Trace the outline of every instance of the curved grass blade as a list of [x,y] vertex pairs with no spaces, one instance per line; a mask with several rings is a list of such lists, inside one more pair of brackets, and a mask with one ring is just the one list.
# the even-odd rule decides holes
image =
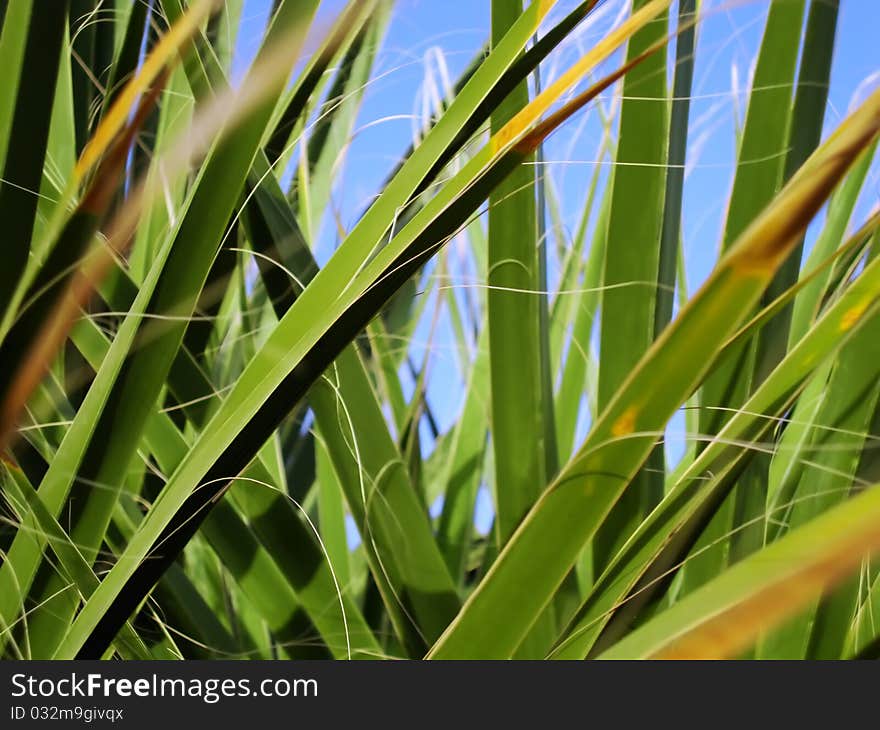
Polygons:
[[[87,598],[99,583],[99,579],[85,560],[77,547],[60,525],[47,511],[38,497],[36,491],[21,470],[3,463],[2,470],[7,477],[3,480],[4,490],[10,499],[18,503],[18,510],[20,514],[32,511],[41,530],[58,557],[67,579],[72,580],[72,586],[83,598]],[[153,658],[141,639],[130,625],[126,623],[117,638],[116,647],[125,658],[142,660]]]
[[868,555],[880,549],[880,489],[873,487],[830,510],[734,566],[626,637],[600,656],[604,659],[643,658],[674,659],[732,658],[751,645],[760,634],[797,612],[822,592],[843,579]]
[[[230,209],[238,196],[238,191],[225,184],[223,175],[242,167],[242,185],[272,106],[272,92],[278,93],[283,86],[286,63],[293,63],[288,45],[281,56],[274,49],[268,56],[274,75],[251,91],[246,104],[228,112],[237,123],[238,135],[231,135],[227,125],[225,139],[215,148],[202,172],[202,178],[211,181],[190,198],[188,212],[155,264],[148,280],[144,282],[132,312],[123,323],[89,395],[96,391],[92,412],[85,414],[82,407],[76,417],[83,429],[70,428],[71,453],[74,469],[69,461],[65,470],[52,473],[52,488],[44,494],[45,479],[39,490],[51,512],[57,514],[74,475],[86,476],[83,437],[92,439],[92,460],[100,467],[94,481],[118,485],[137,445],[137,439],[161,387],[182,335],[182,324],[176,320],[156,338],[148,337],[149,344],[139,349],[131,362],[123,363],[136,337],[143,342],[145,321],[140,314],[148,310],[163,315],[180,312],[188,298],[191,304],[223,228],[217,230],[218,223],[226,219],[217,217],[218,191],[222,192]],[[115,502],[115,492],[90,494],[90,509],[99,521],[106,524]],[[87,545],[99,540],[104,531],[90,524],[92,517],[81,519],[75,541]],[[291,27],[302,37],[304,30],[296,24],[305,8],[298,6],[284,14],[285,22],[273,26],[281,36]],[[68,316],[56,316],[50,322],[54,335],[59,336],[77,310],[78,297],[65,303],[72,308]],[[38,555],[22,554],[20,558],[26,567],[20,569],[21,579],[26,586],[32,577]],[[97,448],[106,442],[93,431],[99,423],[114,433],[113,452]],[[119,402],[127,402],[124,421],[115,421],[114,413]],[[204,173],[211,163],[224,173],[218,177],[205,177]],[[54,338],[47,335],[40,343],[42,350],[53,348]],[[188,255],[172,243],[184,239],[191,248]],[[202,257],[201,266],[195,266],[195,254]],[[0,576],[10,567],[5,563],[0,570]],[[101,258],[97,265],[106,265],[106,258]],[[169,266],[180,257],[179,265]],[[123,437],[123,432],[135,435]]]
[[[117,565],[111,578],[81,611],[57,656],[99,654],[143,595],[163,573],[165,559],[142,562],[158,539],[163,541],[163,550],[173,555],[186,544],[198,520],[233,475],[246,465],[253,453],[237,445],[264,439],[307,390],[328,364],[367,322],[394,291],[434,253],[435,246],[456,231],[500,179],[564,120],[629,69],[627,65],[574,100],[529,132],[530,126],[588,69],[608,54],[654,14],[667,6],[669,0],[656,0],[608,36],[510,122],[410,223],[353,278],[340,294],[338,277],[353,265],[355,275],[362,266],[353,257],[359,245],[375,243],[386,227],[368,214],[280,322],[250,363],[183,463],[129,545],[126,560]],[[371,213],[387,206],[393,183],[371,209]],[[192,492],[199,483],[219,481],[219,490]],[[417,152],[406,164],[430,163],[431,157],[421,161]],[[318,303],[316,316],[300,316]],[[530,20],[527,10],[511,31],[524,19]],[[444,129],[440,122],[431,133]],[[372,225],[377,238],[369,238]]]
[[59,237],[58,245],[52,250],[25,294],[26,298],[14,322],[0,344],[0,369],[10,375],[0,385],[0,449],[11,439],[19,414],[24,406],[31,389],[45,374],[33,360],[31,355],[42,332],[44,323],[66,294],[76,274],[78,263],[92,243],[101,222],[119,188],[130,146],[146,116],[150,112],[162,86],[162,78],[159,83],[142,99],[125,134],[116,143],[112,152],[102,160],[98,173],[81,202],[66,223]]
[[668,574],[670,567],[677,565],[706,518],[730,489],[742,461],[751,454],[746,445],[758,442],[775,423],[774,416],[782,414],[807,377],[857,330],[869,312],[867,305],[880,294],[880,265],[874,263],[853,285],[796,346],[739,411],[733,415],[719,434],[680,475],[659,506],[639,527],[600,579],[551,656],[555,658],[582,658],[590,652],[599,634],[618,608]]
[[[456,619],[428,655],[435,658],[508,657],[553,594],[580,552],[644,461],[669,418],[705,375],[713,355],[752,307],[802,231],[855,158],[875,139],[880,129],[880,93],[873,94],[805,164],[779,197],[749,226],[704,285],[643,358],[596,423],[582,447],[543,494]],[[481,628],[503,614],[505,618],[490,635]],[[666,374],[665,388],[655,388],[658,372]],[[519,589],[521,584],[531,587],[526,594]]]

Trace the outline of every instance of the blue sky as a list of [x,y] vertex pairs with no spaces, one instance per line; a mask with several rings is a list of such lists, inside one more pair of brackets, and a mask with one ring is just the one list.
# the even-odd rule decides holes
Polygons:
[[[411,140],[427,77],[437,78],[444,65],[453,81],[484,43],[489,34],[489,0],[398,0],[356,126],[340,184],[333,194],[344,225],[351,226]],[[699,27],[684,200],[683,229],[688,287],[691,291],[706,277],[716,259],[735,162],[735,128],[745,111],[750,76],[761,38],[769,0],[703,0],[703,19]],[[877,51],[878,0],[841,0],[835,57],[825,123],[825,134],[835,127],[855,98],[880,83],[880,55]],[[543,168],[559,192],[564,224],[570,231],[576,228],[589,179],[594,172],[601,125],[594,109],[568,123],[546,144],[546,160],[568,162]],[[444,429],[456,418],[463,394],[460,375],[453,359],[448,318],[440,317],[432,347],[428,399]],[[245,0],[235,66],[240,74],[255,50],[266,20],[270,0]],[[607,0],[606,19],[557,51],[541,68],[545,80],[571,63],[623,8],[626,0]],[[880,184],[876,163],[854,219],[859,222],[880,201]],[[320,261],[326,260],[336,243],[333,226],[325,225],[315,250]],[[320,18],[330,19],[345,4],[339,0],[324,0]],[[576,4],[574,0],[562,0],[547,19],[551,24]],[[491,517],[485,492],[477,516],[482,528]],[[673,436],[668,447],[673,459],[683,446]],[[822,222],[821,214],[808,233],[808,246]],[[427,322],[416,331],[415,341],[427,338]],[[682,429],[680,417],[672,422],[670,432]],[[423,353],[412,347],[417,363]],[[555,267],[551,260],[551,286]]]

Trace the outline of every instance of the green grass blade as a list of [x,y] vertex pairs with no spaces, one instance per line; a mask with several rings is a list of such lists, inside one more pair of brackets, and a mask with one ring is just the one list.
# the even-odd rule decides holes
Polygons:
[[[792,114],[788,153],[783,171],[783,180],[789,179],[819,144],[825,115],[839,4],[836,0],[813,1],[810,5]],[[758,339],[755,370],[755,382],[759,383],[780,360],[787,348],[792,312],[790,307],[785,307],[762,332]],[[768,288],[764,298],[768,302],[777,298],[797,282],[803,244],[801,242],[793,251]]]
[[[872,145],[857,162],[850,173],[832,197],[829,203],[827,220],[805,263],[803,271],[812,271],[817,262],[826,258],[840,245],[867,174],[877,145]],[[794,303],[789,338],[790,345],[795,343],[803,336],[818,313],[827,286],[833,273],[829,271],[821,277],[811,281],[797,297]]]
[[305,227],[308,240],[315,240],[325,211],[331,207],[330,196],[333,182],[344,159],[340,152],[346,148],[359,106],[371,73],[375,57],[382,40],[390,9],[389,2],[382,2],[363,29],[357,34],[342,60],[333,83],[318,113],[317,123],[308,130],[307,156],[308,164],[308,206],[299,212],[307,223]]
[[14,3],[11,9],[4,14],[2,29],[0,36],[0,63],[7,73],[7,78],[0,92],[0,169],[4,168],[10,137],[10,133],[16,108],[16,102],[21,76],[21,68],[23,63],[33,5],[33,0]]
[[459,583],[464,577],[465,566],[473,534],[473,519],[475,503],[486,449],[490,408],[488,403],[489,383],[488,349],[485,335],[481,333],[469,375],[469,380],[461,415],[453,433],[449,451],[444,460],[447,465],[438,479],[443,483],[444,504],[437,530],[437,540],[454,580]]
[[[492,444],[495,468],[495,537],[500,547],[505,543],[538,496],[547,479],[545,453],[546,447],[542,392],[543,381],[541,364],[540,319],[541,292],[536,197],[535,156],[530,156],[490,194],[488,220],[488,281],[487,304],[492,424]],[[496,46],[522,12],[522,0],[493,0],[491,7],[492,42]],[[491,119],[491,131],[494,135],[529,102],[528,86],[523,80],[495,110]],[[535,640],[539,646],[552,640],[554,627],[548,613]]]
[[[71,484],[71,475],[76,473],[121,366],[136,334],[138,321],[133,317],[123,322],[101,367],[38,488],[38,494],[50,515],[57,518],[67,497]],[[31,539],[17,535],[0,570],[0,620],[8,624],[13,618],[30,587],[41,558],[42,546]],[[161,270],[162,258],[151,273],[132,307],[132,312],[143,312]],[[23,522],[25,530],[32,531],[36,528],[32,515],[27,515]]]
[[[230,495],[243,514],[248,518],[257,537],[270,553],[294,594],[302,599],[303,607],[321,632],[328,637],[327,642],[336,656],[348,656],[349,648],[354,655],[373,654],[378,650],[354,603],[343,597],[345,617],[336,610],[338,599],[334,578],[309,527],[299,519],[295,509],[283,494],[271,491],[268,487],[277,483],[263,461],[256,460],[244,474],[247,480],[233,485]],[[273,591],[279,570],[267,564],[262,554],[263,568],[255,564],[250,573],[242,575],[250,582],[243,587],[258,608],[265,605],[276,614],[266,617],[272,629],[281,632],[299,632],[303,624],[290,614],[280,615],[275,608],[278,601],[284,602],[285,590]],[[166,415],[154,415],[146,427],[145,438],[163,471],[170,475],[185,455],[189,446]],[[95,367],[103,358],[106,347],[92,322],[87,320],[74,333],[74,340]],[[211,517],[205,522],[213,545],[223,561],[235,559],[234,541],[230,544],[228,536],[211,525]],[[223,523],[241,533],[242,525],[231,522],[235,517],[223,502],[216,507],[224,513]],[[216,401],[216,393],[208,381],[206,389]],[[269,575],[261,584],[259,578],[260,569]],[[243,534],[242,541],[253,543],[253,538]],[[319,567],[304,571],[304,565]],[[289,610],[297,601],[287,601]],[[170,380],[173,387],[174,372]]]
[[[598,420],[581,449],[541,497],[455,620],[429,655],[436,658],[476,656],[509,657],[533,621],[550,599],[579,553],[639,469],[669,417],[690,394],[708,369],[708,361],[754,304],[797,237],[859,153],[877,136],[880,94],[875,94],[805,165],[777,199],[752,224],[716,268],[712,276],[648,352]],[[490,636],[481,628],[503,614],[507,618]],[[665,388],[656,389],[656,376],[664,372]],[[525,583],[531,587],[526,595],[517,588]]]
[[316,444],[316,479],[318,483],[318,509],[320,534],[331,563],[343,590],[347,590],[351,583],[350,559],[345,528],[345,507],[342,489],[325,446],[318,438]]
[[[602,296],[602,280],[607,239],[607,225],[611,196],[609,186],[602,202],[585,269],[583,281],[583,291],[578,295],[568,355],[564,363],[561,382],[556,398],[557,428],[557,439],[560,451],[560,459],[564,464],[571,456],[575,446],[575,434],[580,413],[580,403],[587,387],[587,378],[594,360],[590,338],[593,331],[596,315]],[[592,398],[588,403],[590,415],[596,417],[596,403]]]
[[671,109],[669,125],[668,170],[666,174],[661,239],[659,253],[658,284],[654,317],[654,337],[658,335],[672,319],[676,273],[680,247],[682,204],[694,63],[696,29],[694,23],[698,0],[684,0],[679,3],[677,35]]
[[[804,0],[774,0],[770,6],[752,85],[737,161],[737,167],[730,199],[721,250],[726,250],[762,209],[766,206],[782,185],[788,138],[792,90],[794,83],[800,32],[804,10]],[[726,420],[726,408],[739,407],[750,388],[747,375],[751,370],[752,355],[750,346],[745,346],[730,356],[728,363],[720,368],[702,388],[700,433],[715,434]]]
[[691,526],[705,520],[705,510],[711,510],[731,487],[732,476],[750,452],[742,445],[759,441],[774,424],[773,418],[781,415],[806,378],[857,329],[867,313],[864,304],[873,300],[880,291],[880,265],[874,263],[854,284],[786,358],[736,414],[728,422],[720,433],[680,475],[655,512],[642,523],[600,579],[553,655],[562,658],[583,658],[592,647],[598,635],[619,604],[642,586],[651,586],[680,560],[683,548],[669,537],[676,535],[682,540],[694,539]]
[[363,3],[356,1],[348,3],[336,19],[321,48],[313,54],[302,71],[290,92],[290,98],[276,123],[272,133],[265,146],[266,155],[273,165],[284,156],[289,145],[291,136],[299,124],[313,94],[319,87],[322,78],[328,70],[337,52],[347,53],[349,46],[361,32],[371,13],[373,3]]
[[[624,80],[619,133],[609,213],[603,277],[597,405],[600,413],[605,409],[625,378],[653,342],[655,335],[655,313],[661,288],[669,283],[659,281],[669,128],[669,113],[666,84],[667,54],[659,52],[627,74]],[[625,538],[662,495],[662,451],[656,450],[659,461],[637,476],[637,484],[623,496],[593,540],[592,551],[595,573],[601,570]],[[629,41],[627,59],[633,59],[666,36],[667,16],[664,12]],[[645,5],[644,0],[633,0],[633,10]]]
[[[26,40],[21,63],[27,74],[26,83],[18,83],[18,91],[11,117],[0,186],[0,217],[4,222],[4,265],[0,274],[0,322],[4,321],[27,264],[38,201],[34,192],[40,190],[51,116],[67,14],[67,0],[59,0],[30,14]],[[4,51],[8,42],[12,46],[16,40],[10,36],[18,29],[10,24],[4,24]]]
[[153,9],[149,5],[142,3],[134,3],[125,24],[125,32],[121,46],[110,69],[106,92],[104,98],[103,105],[105,109],[109,107],[115,99],[122,87],[137,70],[141,49],[147,28],[152,18]]
[[[118,564],[79,615],[58,655],[90,656],[102,650],[143,593],[149,590],[165,568],[159,561],[140,562],[157,539],[166,540],[163,551],[172,556],[184,545],[199,522],[193,521],[233,474],[243,468],[254,453],[243,444],[263,441],[324,369],[398,287],[433,254],[438,238],[443,241],[463,224],[496,183],[550,132],[622,74],[626,67],[596,85],[530,132],[531,125],[579,78],[660,10],[668,6],[668,0],[656,0],[601,41],[494,138],[412,221],[351,280],[360,267],[357,248],[376,244],[388,224],[369,219],[393,200],[392,193],[418,185],[412,180],[390,185],[365,217],[267,338],[170,482],[160,502],[156,503],[127,549],[128,557],[141,556]],[[516,39],[515,30],[527,28],[534,19],[527,10],[505,39]],[[219,484],[218,489],[193,495],[193,488],[204,479]],[[407,165],[432,164],[432,153],[420,160],[417,150]],[[339,295],[339,281],[350,282]],[[449,109],[467,97],[462,93]],[[479,70],[494,73],[488,64]],[[439,122],[431,134],[444,128]],[[372,225],[377,238],[369,238]],[[442,132],[454,136],[454,128]],[[429,601],[435,608],[443,603]]]
[[823,514],[731,568],[709,583],[632,633],[600,656],[605,659],[644,658],[722,658],[735,656],[755,641],[761,628],[770,628],[796,612],[830,586],[846,577],[867,554],[880,548],[880,490],[872,488]]

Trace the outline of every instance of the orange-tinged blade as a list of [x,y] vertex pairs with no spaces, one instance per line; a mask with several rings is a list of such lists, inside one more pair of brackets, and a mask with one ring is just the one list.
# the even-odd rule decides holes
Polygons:
[[128,82],[103,118],[81,154],[74,171],[74,181],[77,185],[97,163],[125,126],[139,98],[152,87],[163,70],[172,65],[179,56],[180,49],[198,30],[202,22],[209,17],[219,4],[218,0],[196,0],[157,43],[135,76]]

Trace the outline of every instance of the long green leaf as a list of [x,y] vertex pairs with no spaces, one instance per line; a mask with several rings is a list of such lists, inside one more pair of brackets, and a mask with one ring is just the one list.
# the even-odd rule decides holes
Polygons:
[[846,577],[866,555],[880,549],[880,489],[870,489],[821,515],[758,553],[747,558],[623,639],[600,656],[604,659],[642,658],[724,658],[734,656],[752,643],[760,631],[774,626],[796,612],[830,586]]
[[705,513],[729,491],[740,464],[749,454],[742,444],[758,442],[773,424],[773,414],[782,414],[791,398],[814,369],[821,368],[822,359],[836,350],[864,319],[868,311],[864,304],[873,300],[880,291],[880,265],[874,264],[835,305],[785,359],[715,438],[678,477],[657,509],[642,523],[599,580],[553,653],[554,658],[583,658],[592,648],[598,636],[617,608],[664,577],[682,556],[687,540],[694,540],[692,524],[701,525],[705,520]]
[[[349,277],[360,268],[355,258],[358,244],[369,244],[371,225],[381,234],[386,226],[377,219],[394,193],[415,184],[411,181],[389,186],[344,244],[289,311],[256,354],[192,450],[130,544],[127,553],[142,556],[116,565],[112,581],[105,581],[80,614],[59,654],[78,653],[89,656],[111,639],[141,593],[150,588],[164,568],[158,561],[139,562],[166,529],[172,542],[182,545],[188,540],[191,521],[212,498],[213,491],[191,495],[193,487],[203,480],[220,480],[240,469],[251,456],[236,449],[236,438],[250,440],[276,426],[280,415],[287,413],[321,371],[372,315],[381,303],[431,255],[438,236],[442,240],[456,230],[496,183],[549,132],[621,74],[614,75],[529,134],[528,127],[580,76],[668,2],[658,0],[598,44],[509,124],[395,237],[394,244],[380,251],[352,281]],[[505,39],[516,45],[516,34],[535,21],[527,10]],[[424,158],[416,153],[407,164],[432,164],[431,152]],[[309,355],[322,365],[311,372],[302,357]],[[351,284],[339,295],[338,283],[340,274]],[[513,146],[521,137],[525,139],[523,153]],[[429,227],[448,206],[448,216]],[[319,311],[302,318],[317,303]],[[431,133],[440,135],[443,125],[438,124]],[[482,177],[480,186],[470,187],[474,179]],[[475,74],[469,85],[478,84],[480,76]],[[450,108],[467,97],[463,92]],[[357,309],[348,308],[364,296]],[[489,65],[482,66],[488,75],[493,73]],[[441,132],[454,137],[454,128]],[[341,316],[335,332],[330,326]],[[381,277],[382,288],[373,286]]]
[[[751,224],[675,321],[653,345],[597,421],[579,452],[546,490],[453,623],[431,652],[433,658],[477,656],[509,657],[534,620],[550,599],[579,553],[643,463],[667,420],[705,375],[712,356],[754,304],[804,227],[859,153],[878,135],[880,94],[873,95],[803,167],[775,202]],[[507,618],[489,635],[481,628],[503,614]],[[656,388],[657,374],[664,373],[665,388]],[[525,595],[518,589],[522,584],[531,587]]]

